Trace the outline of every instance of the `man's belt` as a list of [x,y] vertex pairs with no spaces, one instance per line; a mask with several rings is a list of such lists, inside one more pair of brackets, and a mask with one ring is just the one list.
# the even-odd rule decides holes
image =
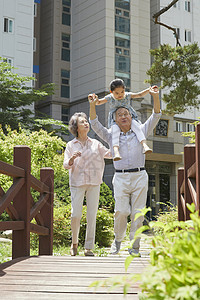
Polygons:
[[114,171],[121,173],[132,172],[136,172],[141,171],[146,169],[144,167],[140,167],[140,168],[129,169],[123,170],[117,170],[117,169]]

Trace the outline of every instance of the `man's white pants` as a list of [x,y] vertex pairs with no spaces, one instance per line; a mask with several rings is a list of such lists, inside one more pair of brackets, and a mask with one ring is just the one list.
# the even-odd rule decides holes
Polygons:
[[87,223],[86,230],[85,245],[85,249],[92,249],[94,246],[95,241],[96,221],[96,217],[98,208],[100,189],[100,185],[85,185],[77,187],[72,186],[70,187],[71,193],[71,207],[72,205],[71,214],[71,221],[72,237],[72,241],[73,245],[78,243],[78,239],[80,227],[80,221],[82,216],[82,212],[84,196],[86,195],[87,213]]
[[[148,186],[148,173],[144,170],[136,172],[128,173],[115,173],[113,178],[113,182],[115,202],[115,213],[114,226],[115,240],[119,242],[123,240],[126,233],[127,225],[127,218],[130,214],[131,219],[130,240],[133,240],[136,230],[142,226],[144,218],[143,216],[139,217],[135,222],[134,220],[136,213],[140,212],[140,209],[142,209],[146,206],[146,202]],[[133,245],[133,248],[138,249],[140,244],[140,239],[136,239]]]

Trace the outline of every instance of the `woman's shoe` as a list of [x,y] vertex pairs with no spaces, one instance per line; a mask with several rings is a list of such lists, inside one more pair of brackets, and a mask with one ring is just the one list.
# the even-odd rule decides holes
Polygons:
[[70,255],[72,256],[76,256],[77,254],[77,252],[78,244],[71,244]]

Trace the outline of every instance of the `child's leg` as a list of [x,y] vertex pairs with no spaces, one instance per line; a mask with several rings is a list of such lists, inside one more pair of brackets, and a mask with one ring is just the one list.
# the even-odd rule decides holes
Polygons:
[[111,127],[112,131],[112,142],[114,154],[113,160],[116,161],[121,160],[121,157],[119,153],[119,143],[120,129],[117,124],[113,124]]
[[146,142],[146,139],[139,123],[136,120],[132,119],[131,128],[135,133],[137,137],[137,138],[142,145],[143,147],[143,153],[151,153],[152,151],[151,147],[150,149]]

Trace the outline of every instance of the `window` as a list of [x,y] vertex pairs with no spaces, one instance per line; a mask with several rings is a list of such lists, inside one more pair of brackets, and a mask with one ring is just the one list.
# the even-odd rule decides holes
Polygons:
[[130,0],[115,0],[115,7],[120,7],[118,8],[124,9],[130,11]]
[[4,32],[11,33],[13,33],[13,25],[14,21],[13,20],[8,18],[4,18]]
[[128,48],[129,50],[130,46],[130,40],[117,37],[115,37],[115,46],[123,47],[124,48]]
[[70,96],[70,91],[69,82],[70,76],[70,72],[71,71],[62,69],[61,72],[61,97],[65,98],[69,98]]
[[195,127],[194,124],[188,123],[186,123],[186,132],[190,132],[193,131],[191,132],[195,131]]
[[71,22],[71,17],[70,13],[71,1],[69,0],[62,0],[62,24],[65,25],[70,26]]
[[169,120],[161,119],[160,119],[154,131],[154,135],[157,136],[161,136],[166,137],[168,136],[168,132]]
[[36,52],[36,38],[34,36],[33,41],[33,52]]
[[[3,62],[5,62],[11,66],[12,67],[13,67],[14,63],[13,64],[13,59],[12,58],[4,57],[2,58]],[[5,72],[9,71],[12,72],[12,68],[10,68],[8,69],[4,69],[4,73]]]
[[38,4],[34,3],[34,17],[37,17],[37,5]]
[[65,106],[62,106],[62,120],[64,124],[68,124],[69,122],[69,108]]
[[12,67],[13,65],[13,59],[11,58],[3,57],[3,61],[11,65]]
[[185,10],[189,12],[191,12],[191,5],[190,1],[185,1]]
[[115,16],[115,30],[121,32],[130,34],[130,19],[117,16]]
[[191,42],[192,38],[191,40],[191,31],[189,30],[185,30],[185,41],[187,42]]
[[179,39],[180,37],[180,28],[176,28],[176,32],[178,36]]
[[65,61],[70,61],[70,35],[68,34],[62,33],[62,48],[61,59]]
[[[36,73],[33,73],[32,77],[34,78],[32,81],[32,87],[35,88],[36,86]],[[35,79],[35,80],[34,81],[34,79]]]
[[182,126],[182,122],[178,121],[176,121],[175,125],[176,123],[175,127],[176,126],[175,130],[178,132],[182,132],[183,130]]
[[123,56],[119,55],[116,55],[115,58],[115,70],[117,71],[121,71],[125,72],[130,73],[130,57]]

